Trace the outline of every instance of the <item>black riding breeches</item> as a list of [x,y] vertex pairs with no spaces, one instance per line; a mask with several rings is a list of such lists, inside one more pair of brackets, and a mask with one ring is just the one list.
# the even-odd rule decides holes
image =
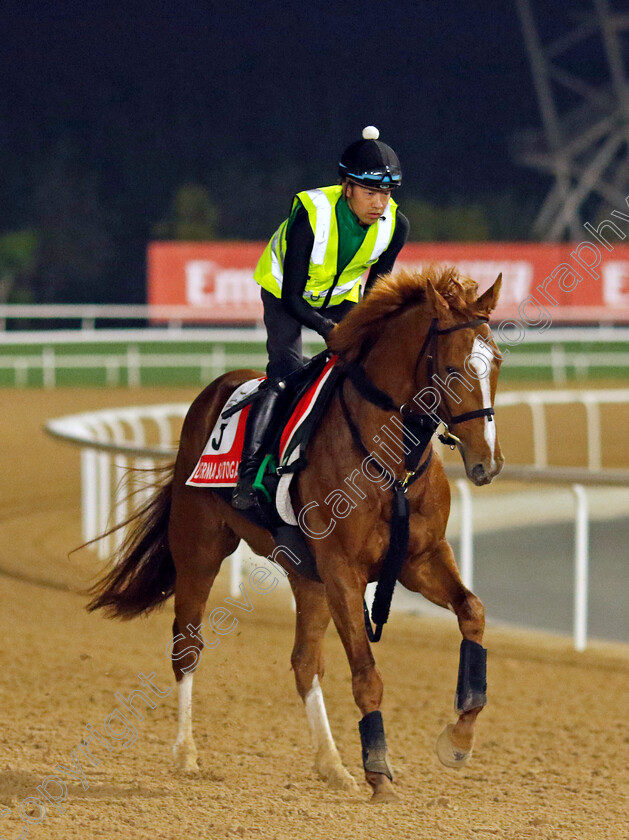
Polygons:
[[[264,310],[264,322],[267,332],[267,349],[269,360],[266,372],[269,379],[283,378],[303,365],[302,341],[302,324],[294,318],[283,306],[281,300],[262,288],[261,294]],[[326,317],[338,323],[347,315],[356,304],[349,301],[342,301],[340,304],[328,307],[325,311]]]

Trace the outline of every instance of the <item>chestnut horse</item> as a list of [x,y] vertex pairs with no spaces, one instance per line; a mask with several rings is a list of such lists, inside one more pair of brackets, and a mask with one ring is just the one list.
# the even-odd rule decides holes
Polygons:
[[[421,273],[400,272],[381,278],[369,293],[333,331],[327,343],[344,364],[358,363],[373,392],[385,392],[400,410],[388,426],[388,468],[405,487],[410,511],[408,548],[398,579],[406,588],[455,613],[463,637],[456,708],[459,717],[438,736],[437,753],[446,766],[462,767],[471,755],[476,718],[485,702],[482,602],[463,585],[445,532],[450,508],[450,490],[441,461],[428,443],[415,481],[405,486],[403,460],[394,453],[391,429],[401,429],[400,411],[428,414],[457,428],[451,439],[461,452],[468,478],[476,485],[488,484],[500,471],[503,460],[495,429],[492,406],[501,358],[486,321],[497,303],[501,278],[479,298],[476,284],[452,268],[433,267]],[[353,695],[361,714],[360,729],[366,781],[372,786],[374,802],[394,798],[380,711],[383,684],[374,660],[362,612],[366,583],[378,580],[390,537],[391,495],[381,482],[360,478],[365,446],[356,446],[356,431],[362,443],[380,440],[384,425],[397,413],[381,409],[347,379],[341,380],[308,446],[308,465],[293,482],[292,499],[295,512],[308,508],[306,536],[321,582],[302,577],[281,552],[276,559],[287,571],[296,603],[296,628],[292,662],[298,691],[304,703],[314,741],[316,769],[332,788],[355,788],[355,782],[342,763],[330,731],[320,684],[324,669],[322,642],[331,617],[342,640],[351,668]],[[89,609],[103,608],[111,615],[127,619],[152,610],[174,592],[173,669],[178,686],[179,726],[174,752],[178,768],[191,773],[198,769],[191,719],[193,672],[204,644],[200,630],[208,596],[223,561],[243,540],[260,556],[271,556],[276,547],[269,532],[252,524],[211,490],[185,486],[227,399],[239,385],[259,374],[243,370],[227,373],[208,386],[192,404],[185,419],[173,476],[131,520],[133,527],[121,549],[117,564],[93,588]],[[330,528],[331,516],[323,502],[336,488],[349,486],[356,492],[352,511]]]

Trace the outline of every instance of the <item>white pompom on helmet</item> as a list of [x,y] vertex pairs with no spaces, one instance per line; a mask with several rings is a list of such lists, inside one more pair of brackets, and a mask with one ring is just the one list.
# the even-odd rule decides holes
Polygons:
[[339,175],[342,179],[347,179],[362,186],[374,189],[390,190],[400,186],[402,181],[402,173],[399,160],[393,149],[379,139],[379,130],[374,126],[369,125],[364,128],[362,134],[362,139],[351,144],[342,154],[338,169]]

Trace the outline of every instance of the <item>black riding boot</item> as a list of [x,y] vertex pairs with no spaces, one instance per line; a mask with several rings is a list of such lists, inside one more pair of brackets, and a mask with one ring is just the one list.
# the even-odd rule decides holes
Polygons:
[[234,508],[241,510],[247,510],[256,503],[256,493],[253,484],[265,452],[265,446],[268,436],[266,432],[272,425],[274,415],[281,404],[283,394],[270,387],[265,393],[252,404],[247,422],[241,462],[239,468],[238,481],[232,495],[232,504]]

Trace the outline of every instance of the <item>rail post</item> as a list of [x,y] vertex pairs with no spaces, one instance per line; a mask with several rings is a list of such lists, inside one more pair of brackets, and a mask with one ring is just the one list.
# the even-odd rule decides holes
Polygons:
[[543,400],[539,394],[533,393],[528,395],[526,399],[531,411],[533,423],[534,463],[537,468],[544,468],[548,466],[548,456],[547,435],[545,406]]
[[583,485],[575,484],[572,489],[576,499],[575,524],[574,573],[575,580],[574,593],[574,608],[573,629],[575,650],[582,651],[587,648],[588,618],[589,548],[589,516],[587,495]]
[[466,479],[458,479],[456,483],[460,496],[461,502],[460,545],[461,576],[465,586],[471,590],[473,587],[473,515],[472,498],[470,488]]
[[98,537],[98,502],[97,479],[97,452],[93,449],[86,447],[81,449],[81,497],[82,519],[82,536],[85,543]]
[[583,395],[582,400],[586,410],[588,466],[589,470],[600,470],[602,466],[602,434],[600,414],[600,404],[595,393],[588,392]]

